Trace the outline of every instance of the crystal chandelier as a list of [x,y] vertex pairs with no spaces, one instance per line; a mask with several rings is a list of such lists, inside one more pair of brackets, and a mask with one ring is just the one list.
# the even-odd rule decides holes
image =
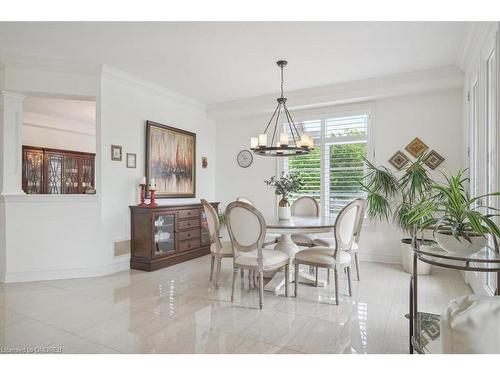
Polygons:
[[[276,62],[281,71],[281,95],[277,100],[278,104],[271,117],[263,133],[258,135],[258,137],[251,137],[251,149],[255,154],[265,156],[275,156],[279,157],[288,156],[295,156],[308,154],[314,147],[313,139],[307,133],[300,134],[290,114],[286,105],[287,98],[283,94],[283,74],[284,68],[287,64],[287,61],[281,60]],[[285,124],[284,128],[281,126],[280,117]],[[274,121],[274,127],[271,126]]]

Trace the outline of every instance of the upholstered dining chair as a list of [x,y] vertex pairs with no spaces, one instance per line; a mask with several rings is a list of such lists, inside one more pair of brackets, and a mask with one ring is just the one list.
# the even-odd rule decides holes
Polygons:
[[[275,243],[279,240],[281,236],[280,234],[272,233],[267,233],[266,236],[264,243],[264,247]],[[253,201],[248,198],[243,196],[236,197],[236,201],[243,202],[251,205],[255,207],[256,207]]]
[[[326,268],[328,273],[333,267],[334,272],[335,292],[336,304],[339,305],[338,280],[338,269],[347,271],[349,295],[352,296],[351,279],[351,256],[349,252],[354,241],[358,215],[363,206],[363,201],[356,199],[343,208],[339,213],[336,219],[334,231],[335,243],[335,247],[326,247],[320,246],[300,251],[294,257],[295,275],[299,274],[299,267],[301,264],[314,267],[322,268]],[[298,294],[298,281],[296,276],[295,283],[295,298]]]
[[[357,198],[362,204],[362,206],[358,213],[356,220],[356,228],[354,236],[354,241],[351,248],[350,253],[354,255],[355,264],[357,280],[360,281],[360,268],[358,255],[359,249],[359,243],[360,235],[362,230],[364,217],[366,212],[367,205],[367,201],[362,198]],[[313,241],[313,246],[334,247],[335,245],[335,238],[329,238],[324,237],[320,238],[315,238]]]
[[211,260],[209,281],[213,281],[214,265],[215,261],[217,261],[217,267],[215,281],[215,287],[219,288],[219,277],[221,270],[222,258],[229,258],[233,257],[233,252],[231,242],[227,241],[222,242],[220,239],[220,230],[218,214],[211,204],[204,199],[200,199],[204,209],[208,225],[210,242],[210,250]]
[[288,296],[289,270],[290,259],[287,253],[277,250],[264,248],[263,245],[266,233],[266,223],[262,214],[253,206],[247,203],[236,201],[229,204],[226,209],[227,226],[231,240],[233,252],[233,271],[231,295],[231,302],[234,302],[234,292],[236,276],[239,269],[246,269],[257,274],[259,282],[259,306],[262,310],[263,302],[263,286],[264,288],[263,272],[284,269],[285,273],[285,296]]
[[[317,217],[320,213],[319,205],[315,198],[308,196],[301,196],[292,203],[291,210],[292,215],[297,216],[313,216]],[[306,234],[295,234],[291,236],[293,242],[299,246],[304,246],[309,247],[313,246],[313,242],[314,238],[310,235]]]

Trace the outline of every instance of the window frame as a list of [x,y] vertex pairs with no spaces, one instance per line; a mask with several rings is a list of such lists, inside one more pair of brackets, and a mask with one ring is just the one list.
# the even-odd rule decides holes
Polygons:
[[[353,105],[335,106],[325,107],[317,109],[306,109],[292,112],[293,119],[296,124],[305,121],[309,121],[320,120],[321,124],[320,140],[319,144],[315,138],[315,147],[321,147],[320,156],[320,193],[321,197],[320,208],[320,215],[328,215],[327,204],[329,201],[329,193],[325,187],[326,159],[325,151],[327,146],[332,144],[326,140],[332,140],[332,138],[326,138],[325,133],[326,120],[335,117],[343,117],[364,115],[368,116],[367,124],[366,147],[366,158],[372,163],[375,159],[375,151],[373,139],[375,125],[374,106],[372,102],[367,102]],[[278,174],[284,171],[284,158],[277,158],[276,170]],[[368,225],[368,221],[364,220],[364,225]]]

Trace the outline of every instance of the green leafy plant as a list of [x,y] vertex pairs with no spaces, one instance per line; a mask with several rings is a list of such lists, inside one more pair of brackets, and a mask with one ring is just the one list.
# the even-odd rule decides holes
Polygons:
[[286,199],[290,194],[294,193],[299,192],[303,185],[303,180],[299,172],[292,172],[287,174],[283,171],[279,177],[273,176],[269,179],[264,181],[267,186],[274,188],[276,195],[282,195]]
[[466,184],[470,180],[464,174],[465,170],[460,170],[457,174],[449,177],[445,176],[446,180],[446,184],[434,184],[433,188],[437,193],[433,202],[435,207],[434,211],[439,214],[439,219],[437,223],[445,228],[455,239],[460,240],[463,238],[471,243],[471,236],[480,236],[485,237],[488,233],[500,238],[500,230],[497,225],[492,219],[499,214],[492,214],[486,212],[498,212],[497,208],[490,207],[482,204],[483,199],[492,196],[499,196],[500,192],[491,193],[471,198],[466,188]]
[[224,227],[226,224],[226,217],[225,213],[219,213],[218,216],[219,223],[221,227]]
[[432,187],[434,183],[425,165],[427,154],[422,154],[404,170],[400,176],[383,166],[379,167],[375,166],[364,157],[367,172],[360,184],[367,195],[367,213],[370,218],[389,221],[391,218],[404,231],[414,236],[418,230],[429,225],[435,221],[432,215],[434,211]]

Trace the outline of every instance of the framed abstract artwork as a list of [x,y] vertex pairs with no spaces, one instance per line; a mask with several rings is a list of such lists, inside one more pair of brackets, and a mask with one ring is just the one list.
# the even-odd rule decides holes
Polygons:
[[148,182],[154,177],[156,186],[156,197],[163,197],[176,198],[187,197],[195,197],[196,193],[196,167],[195,163],[196,151],[196,134],[183,130],[150,121],[146,121],[146,175]]
[[439,154],[434,150],[432,150],[427,156],[424,162],[427,166],[433,170],[439,166],[445,159]]
[[389,163],[394,166],[397,170],[401,170],[409,161],[409,159],[403,152],[399,151],[398,151],[389,159]]
[[424,143],[417,137],[411,141],[405,148],[412,156],[416,158],[425,152],[428,148],[428,146]]

